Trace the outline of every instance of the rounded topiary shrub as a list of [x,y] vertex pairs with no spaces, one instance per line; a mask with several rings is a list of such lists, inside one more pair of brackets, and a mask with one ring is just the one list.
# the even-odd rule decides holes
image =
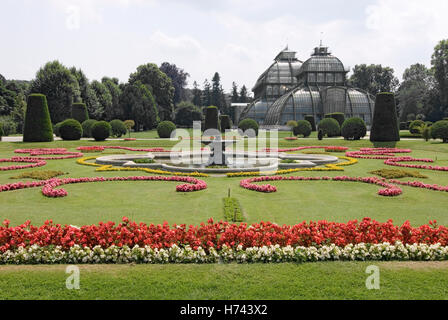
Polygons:
[[53,128],[53,131],[56,136],[58,137],[62,136],[60,134],[60,126],[61,126],[63,122],[58,122],[60,123],[55,124]]
[[123,121],[118,119],[117,119],[110,121],[112,135],[115,137],[119,138],[127,133],[127,129]]
[[224,130],[230,130],[232,127],[232,121],[228,115],[223,115],[220,117],[221,131],[224,132],[226,131]]
[[345,115],[344,113],[336,112],[335,113],[331,113],[326,115],[325,118],[332,118],[339,122],[338,123],[341,127],[345,120]]
[[306,120],[301,120],[297,122],[297,126],[293,128],[293,132],[295,136],[302,135],[306,138],[310,136],[312,131],[312,126],[310,122]]
[[331,118],[326,118],[320,121],[318,127],[320,131],[321,129],[324,136],[326,136],[325,135],[329,137],[335,137],[340,136],[341,131],[339,123],[335,119]]
[[59,129],[60,137],[64,140],[80,140],[83,134],[81,125],[77,120],[73,119],[67,119],[61,123]]
[[341,133],[345,140],[359,140],[364,137],[366,136],[367,130],[365,122],[360,118],[350,118],[346,120],[345,120],[341,128]]
[[73,103],[72,106],[72,118],[76,120],[81,123],[89,119],[87,108],[85,104],[83,103]]
[[409,130],[411,134],[421,134],[422,131],[425,125],[425,122],[421,120],[416,120],[412,121],[409,127]]
[[107,139],[110,135],[111,131],[111,127],[109,123],[105,121],[98,121],[92,126],[92,130],[91,133],[93,138],[97,141],[103,141]]
[[374,113],[370,137],[370,141],[375,142],[391,142],[400,141],[399,128],[395,99],[394,93],[379,93],[376,97]]
[[87,120],[82,123],[83,133],[83,137],[87,138],[91,138],[92,136],[92,128],[95,123],[97,123],[97,120],[92,119],[88,119],[90,120]]
[[254,130],[256,135],[258,136],[259,125],[258,124],[255,120],[251,119],[244,119],[239,123],[238,128],[242,130],[243,132],[243,133],[250,129],[252,129]]
[[317,130],[316,126],[316,122],[314,116],[312,115],[306,115],[304,119],[305,120],[309,122],[310,122],[310,123],[312,127],[312,132],[315,132]]
[[176,130],[176,127],[174,123],[170,121],[162,121],[157,127],[157,131],[160,138],[170,138],[172,133],[172,132]]
[[206,108],[205,123],[204,131],[205,131],[209,129],[215,129],[220,130],[218,113],[219,114],[218,108],[214,106],[211,106]]
[[435,123],[431,126],[431,135],[433,139],[442,139],[444,143],[448,143],[448,120],[442,120]]
[[54,139],[53,135],[52,124],[50,118],[46,96],[41,94],[31,94],[28,98],[25,118],[23,140],[25,142],[50,142]]

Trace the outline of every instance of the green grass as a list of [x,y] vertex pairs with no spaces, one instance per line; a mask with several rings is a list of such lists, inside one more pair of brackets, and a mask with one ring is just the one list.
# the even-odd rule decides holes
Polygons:
[[[401,263],[325,262],[327,263],[269,265],[265,264],[247,265],[229,264],[225,265],[98,265],[80,266],[80,290],[67,290],[65,284],[68,276],[65,272],[66,266],[0,266],[0,299],[7,299],[137,299],[148,299],[163,300],[175,299],[214,300],[259,299],[263,300],[332,299],[448,299],[448,263]],[[365,284],[367,278],[366,269],[370,264],[380,267],[380,290],[367,290]]]
[[[1,212],[0,219],[9,219],[14,226],[29,220],[38,226],[48,219],[60,224],[85,225],[111,220],[118,222],[124,215],[137,222],[156,223],[198,224],[208,219],[223,220],[223,198],[228,196],[228,188],[244,209],[244,220],[249,223],[268,221],[284,224],[294,224],[305,221],[322,219],[341,222],[369,217],[383,222],[392,218],[397,225],[409,220],[415,227],[434,219],[444,225],[448,225],[448,215],[446,211],[447,193],[403,187],[404,195],[393,198],[377,196],[378,186],[340,182],[273,182],[279,188],[277,193],[265,194],[249,191],[239,187],[240,178],[211,177],[206,179],[208,190],[185,194],[175,192],[176,183],[160,182],[115,182],[69,185],[64,187],[69,193],[66,198],[54,199],[43,197],[39,188],[0,193]],[[297,264],[272,265],[215,265],[209,266],[193,265],[147,266],[82,266],[82,291],[74,292],[65,289],[65,275],[61,266],[37,266],[33,267],[11,266],[0,267],[0,298],[47,299],[59,298],[112,299],[124,298],[179,299],[359,299],[420,299],[447,298],[448,268],[430,268],[431,264],[422,263],[420,268],[402,268],[400,263],[384,263],[384,285],[381,291],[367,291],[364,286],[366,263],[341,263]],[[13,157],[15,148],[63,147],[73,151],[80,145],[118,145],[134,147],[172,147],[176,143],[166,140],[124,142],[110,141],[99,143],[95,141],[39,143],[0,143],[0,158]],[[4,184],[18,181],[9,179],[23,172],[38,170],[58,170],[69,173],[61,177],[77,177],[142,175],[146,173],[95,172],[93,167],[78,165],[75,159],[50,161],[43,168],[14,171],[0,171],[0,183]],[[412,148],[412,157],[436,159],[435,165],[448,166],[448,145],[437,142],[403,140],[395,146],[402,148]],[[300,139],[296,141],[287,141],[279,138],[279,148],[318,145],[348,146],[352,150],[373,145],[367,140],[347,141],[340,139]],[[299,173],[304,176],[371,176],[370,171],[388,168],[381,160],[360,160],[358,164],[345,168],[345,172]],[[418,170],[429,178],[424,183],[448,185],[448,172]]]

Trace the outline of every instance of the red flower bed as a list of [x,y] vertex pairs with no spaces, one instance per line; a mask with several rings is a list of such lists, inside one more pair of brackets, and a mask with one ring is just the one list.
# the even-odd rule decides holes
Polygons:
[[335,146],[331,146],[329,147],[325,147],[325,151],[328,152],[344,152],[348,150],[348,148],[346,147]]
[[398,187],[392,184],[386,182],[385,179],[374,177],[349,177],[345,176],[339,177],[305,177],[293,176],[289,177],[279,176],[266,176],[264,177],[257,177],[253,178],[245,179],[240,182],[240,186],[246,189],[259,192],[270,193],[277,192],[277,188],[269,184],[263,185],[256,185],[255,183],[261,182],[272,181],[335,181],[358,182],[366,183],[371,184],[375,184],[385,188],[378,191],[378,194],[382,196],[397,196],[402,194],[402,190]]
[[0,171],[6,171],[24,169],[39,167],[47,165],[46,164],[46,162],[42,160],[37,158],[21,157],[13,157],[9,159],[0,159],[0,163],[3,162],[12,162],[27,163],[31,163],[27,165],[19,165],[0,167]]
[[[83,155],[82,153],[74,152],[68,152],[67,149],[63,148],[38,148],[34,149],[16,149],[14,153],[28,154],[32,157],[27,157],[28,159],[47,160],[58,160],[76,158],[82,157]],[[61,155],[57,157],[38,157],[36,156],[41,156],[44,155]]]
[[68,195],[67,191],[63,189],[54,189],[63,185],[79,183],[104,182],[119,181],[164,181],[183,182],[185,183],[176,187],[176,192],[191,192],[203,190],[207,188],[207,184],[202,180],[190,177],[186,177],[172,176],[168,177],[158,176],[138,176],[136,177],[114,177],[106,178],[102,177],[86,178],[65,178],[63,179],[55,178],[43,181],[25,183],[21,182],[10,184],[0,185],[0,192],[11,191],[43,186],[42,191],[43,195],[55,198],[60,197],[64,197]]
[[143,152],[170,152],[170,150],[166,150],[163,148],[135,148],[116,146],[82,146],[77,148],[77,150],[82,151],[96,151],[101,152],[105,150],[106,149],[114,149],[130,151]]
[[364,159],[389,159],[395,157],[395,153],[410,153],[413,151],[409,149],[386,148],[361,148],[360,151],[346,152],[346,156],[355,158]]
[[275,245],[286,246],[309,246],[334,244],[338,246],[361,243],[374,244],[388,242],[393,244],[400,240],[403,244],[434,244],[439,243],[443,246],[448,245],[448,229],[444,226],[438,226],[435,221],[417,228],[411,227],[410,223],[406,222],[401,226],[395,226],[391,220],[382,223],[366,218],[359,222],[355,220],[347,223],[340,223],[324,221],[306,223],[306,222],[291,226],[286,225],[282,226],[268,222],[262,222],[249,226],[244,223],[238,225],[225,222],[214,223],[212,219],[198,226],[175,225],[171,227],[166,223],[158,225],[130,222],[127,218],[123,218],[123,222],[117,225],[113,222],[100,223],[96,225],[84,226],[80,228],[65,225],[53,224],[51,220],[40,226],[33,226],[29,221],[17,227],[11,227],[6,219],[0,227],[0,251],[13,250],[22,247],[37,245],[43,247],[52,246],[61,246],[64,250],[68,250],[75,245],[92,248],[96,246],[107,248],[113,245],[120,246],[149,246],[153,248],[169,248],[175,244],[179,246],[190,245],[195,251],[200,246],[206,249],[212,247],[218,249],[225,245],[234,249],[240,245],[244,248]]
[[339,150],[336,152],[343,152],[349,149],[347,147],[329,146],[307,146],[305,147],[301,147],[285,149],[275,149],[267,148],[262,151],[265,152],[292,152],[310,149],[325,149],[326,151],[331,150]]

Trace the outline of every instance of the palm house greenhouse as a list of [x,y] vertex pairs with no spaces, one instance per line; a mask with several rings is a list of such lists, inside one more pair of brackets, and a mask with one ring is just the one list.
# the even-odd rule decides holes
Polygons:
[[310,58],[304,62],[296,59],[296,52],[291,51],[287,48],[278,54],[273,63],[258,79],[253,89],[255,100],[242,111],[240,119],[252,118],[265,127],[278,127],[283,126],[290,120],[302,120],[308,115],[312,115],[318,123],[326,114],[338,112],[344,113],[346,117],[358,117],[364,120],[368,126],[371,125],[375,101],[375,97],[363,90],[346,86],[346,80],[349,69],[344,67],[343,63],[336,57],[331,54],[328,47],[320,46],[316,48]]

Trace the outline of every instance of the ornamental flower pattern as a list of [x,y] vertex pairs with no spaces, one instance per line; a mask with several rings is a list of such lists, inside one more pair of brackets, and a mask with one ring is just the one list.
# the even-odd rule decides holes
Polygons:
[[207,184],[202,180],[190,177],[176,177],[148,176],[134,176],[130,177],[112,177],[108,178],[102,177],[70,178],[55,178],[43,181],[25,183],[21,182],[3,185],[0,185],[0,192],[4,192],[38,187],[42,187],[42,194],[47,197],[56,198],[64,197],[68,195],[67,191],[63,189],[55,189],[59,186],[70,184],[102,182],[125,181],[153,181],[176,182],[183,182],[184,184],[179,185],[175,188],[177,192],[194,192],[203,190],[207,188]]
[[294,176],[290,177],[272,176],[265,176],[263,177],[259,177],[242,180],[240,183],[241,187],[249,190],[266,193],[272,193],[277,192],[277,188],[269,184],[262,185],[258,185],[254,183],[273,181],[331,181],[354,182],[359,182],[378,185],[385,188],[378,191],[378,195],[394,197],[402,194],[402,190],[397,186],[387,182],[384,178],[370,177],[349,177],[345,176],[337,177],[306,177]]

